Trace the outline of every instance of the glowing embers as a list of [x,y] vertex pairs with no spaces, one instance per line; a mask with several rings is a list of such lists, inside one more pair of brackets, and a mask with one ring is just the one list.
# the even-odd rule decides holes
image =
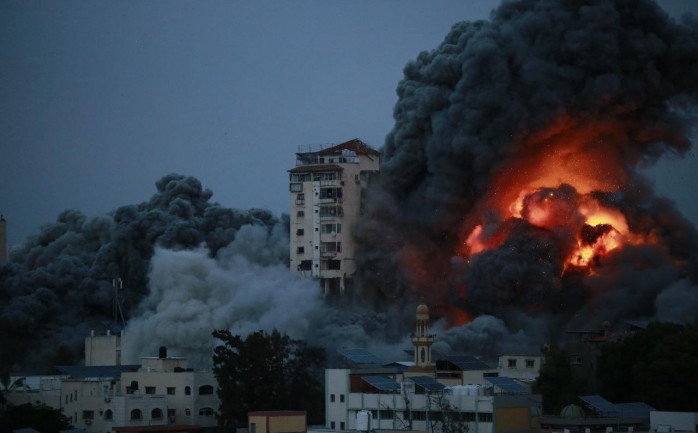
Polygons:
[[549,231],[565,253],[560,257],[564,263],[564,270],[573,267],[591,268],[599,263],[600,258],[628,243],[637,243],[637,239],[629,231],[625,217],[620,211],[603,205],[590,194],[579,194],[575,188],[567,184],[562,184],[556,188],[529,188],[521,190],[515,201],[508,206],[509,214],[503,221],[493,221],[478,225],[470,232],[465,243],[467,247],[466,256],[470,257],[488,249],[497,249],[512,235],[512,231],[522,222]]

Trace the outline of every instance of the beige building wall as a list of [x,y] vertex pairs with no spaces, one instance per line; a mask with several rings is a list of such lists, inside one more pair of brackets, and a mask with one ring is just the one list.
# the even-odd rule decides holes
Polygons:
[[248,429],[248,433],[301,433],[307,431],[307,414],[303,411],[261,411],[257,412],[249,412],[248,417],[249,422]]
[[95,433],[104,431],[104,410],[109,407],[112,399],[119,386],[113,380],[64,380],[61,384],[61,402],[60,407],[64,415],[69,418],[71,423],[74,427],[84,429],[88,432],[93,432]]
[[122,374],[121,391],[122,395],[136,395],[163,396],[166,400],[168,422],[178,424],[195,424],[205,426],[213,426],[217,424],[215,413],[219,406],[219,401],[216,394],[217,382],[212,372],[193,371],[187,368],[186,358],[143,358],[141,369],[137,372],[127,372]]
[[498,359],[498,372],[500,377],[509,377],[515,379],[526,381],[532,381],[537,378],[541,367],[544,360],[544,356],[535,354],[501,354]]
[[108,366],[121,365],[121,335],[111,334],[108,330],[106,335],[96,335],[93,330],[91,334],[85,338],[85,366]]

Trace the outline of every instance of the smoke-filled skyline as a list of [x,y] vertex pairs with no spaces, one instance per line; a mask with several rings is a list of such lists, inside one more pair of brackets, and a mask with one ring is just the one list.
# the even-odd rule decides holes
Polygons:
[[[632,319],[688,320],[695,317],[698,245],[696,230],[669,199],[657,194],[641,168],[668,154],[689,152],[698,85],[698,41],[693,21],[676,22],[649,1],[508,1],[486,21],[462,21],[443,31],[444,41],[425,52],[413,51],[398,87],[398,100],[393,113],[395,124],[386,138],[380,188],[372,189],[358,233],[359,293],[339,307],[323,301],[316,283],[288,273],[288,217],[265,209],[237,210],[218,203],[207,183],[187,174],[168,174],[155,182],[155,193],[147,200],[94,217],[68,209],[26,241],[0,270],[0,346],[17,349],[1,353],[3,368],[47,367],[68,352],[77,361],[82,340],[102,320],[111,318],[112,279],[123,278],[128,321],[124,353],[127,363],[152,354],[162,345],[202,366],[210,361],[211,330],[224,327],[241,334],[274,327],[321,347],[354,346],[392,355],[407,347],[415,305],[423,296],[433,311],[438,351],[492,355],[506,351],[530,351],[559,337],[561,330]],[[251,181],[244,185],[259,195]]]
[[[117,208],[149,199],[154,181],[173,171],[195,177],[217,194],[213,198],[223,206],[237,209],[264,208],[278,215],[287,211],[286,170],[292,167],[298,145],[342,142],[356,137],[379,149],[393,125],[392,110],[397,100],[396,89],[405,64],[424,50],[433,50],[457,21],[487,20],[500,0],[441,1],[438,8],[417,0],[400,1],[329,3],[316,0],[293,2],[273,1],[264,5],[214,0],[204,4],[68,0],[58,5],[19,0],[7,0],[0,4],[4,25],[0,26],[0,57],[6,59],[0,74],[0,212],[8,221],[8,244],[17,246],[66,209],[76,209],[90,217],[105,214]],[[698,205],[692,198],[691,181],[698,165],[698,157],[690,153],[685,160],[669,157],[656,172],[661,192],[676,201],[688,219],[698,225]],[[686,11],[698,14],[698,3],[680,0],[659,0],[659,4],[677,19]]]

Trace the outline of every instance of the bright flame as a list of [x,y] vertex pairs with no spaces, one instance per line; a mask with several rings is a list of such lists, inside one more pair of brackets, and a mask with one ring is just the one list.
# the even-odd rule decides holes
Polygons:
[[611,123],[584,124],[563,116],[557,122],[545,130],[522,141],[520,145],[520,153],[512,158],[512,162],[501,169],[501,174],[495,177],[491,190],[471,215],[471,219],[464,225],[464,256],[471,257],[488,249],[500,247],[507,237],[509,229],[503,225],[490,227],[478,219],[488,209],[496,209],[501,217],[524,220],[530,225],[550,230],[566,230],[576,236],[576,246],[565,260],[565,269],[572,267],[594,267],[598,262],[598,258],[626,245],[645,241],[630,232],[625,216],[618,210],[604,206],[592,196],[593,192],[615,192],[628,181],[614,147],[605,145],[607,141],[622,142],[628,138],[622,128]]

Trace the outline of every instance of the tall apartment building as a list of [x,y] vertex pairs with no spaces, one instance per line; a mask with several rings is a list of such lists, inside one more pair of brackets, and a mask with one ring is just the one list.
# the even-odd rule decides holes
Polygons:
[[356,267],[354,261],[355,246],[350,231],[357,221],[361,211],[362,192],[367,186],[372,175],[378,174],[381,154],[357,138],[337,145],[300,147],[296,155],[296,167],[290,170],[290,269],[300,275],[319,279],[325,294],[344,294],[347,289],[351,289]]

